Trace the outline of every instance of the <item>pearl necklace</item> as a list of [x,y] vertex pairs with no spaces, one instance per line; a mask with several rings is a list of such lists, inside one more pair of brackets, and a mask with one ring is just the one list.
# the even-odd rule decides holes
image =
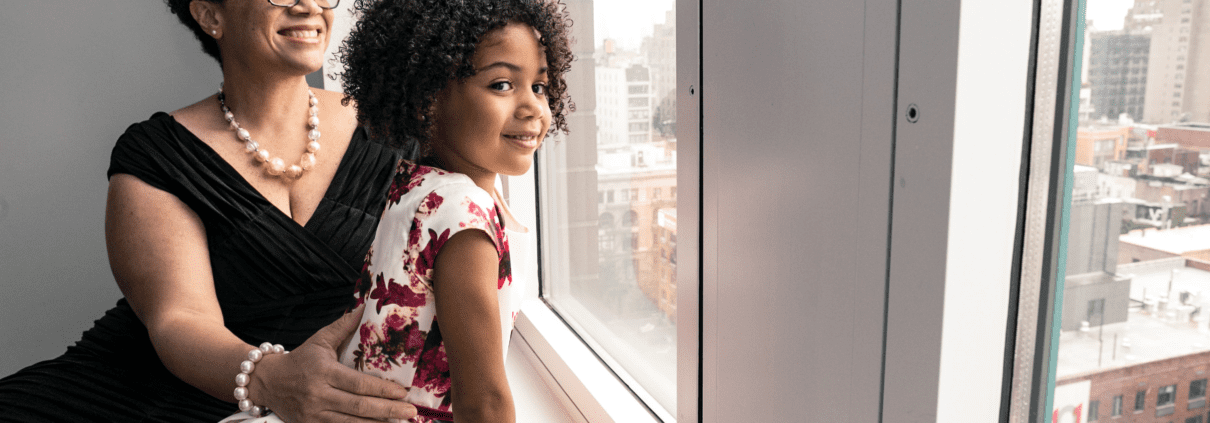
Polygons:
[[239,140],[245,143],[245,149],[258,162],[263,164],[266,173],[271,176],[279,176],[283,175],[296,180],[307,170],[313,168],[317,161],[315,154],[321,149],[318,141],[320,137],[318,111],[318,100],[309,89],[309,112],[310,116],[307,122],[309,130],[307,135],[310,140],[306,146],[306,151],[300,159],[298,164],[291,165],[287,167],[282,159],[278,157],[270,157],[269,152],[252,139],[250,133],[236,122],[233,114],[225,104],[225,97],[221,84],[218,93],[218,98],[222,112]]

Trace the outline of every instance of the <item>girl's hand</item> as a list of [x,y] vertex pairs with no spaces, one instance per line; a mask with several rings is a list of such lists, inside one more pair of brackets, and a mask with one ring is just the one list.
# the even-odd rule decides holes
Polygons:
[[401,400],[408,393],[401,385],[356,371],[339,363],[336,350],[356,331],[364,306],[356,309],[320,330],[288,355],[271,354],[262,359],[253,373],[250,389],[255,404],[267,406],[284,421],[290,423],[331,422],[376,422],[407,419],[416,415],[416,407]]

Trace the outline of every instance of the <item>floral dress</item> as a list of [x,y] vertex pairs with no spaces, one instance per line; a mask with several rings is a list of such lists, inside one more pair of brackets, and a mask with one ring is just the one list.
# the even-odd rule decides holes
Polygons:
[[[417,406],[452,413],[450,392],[451,380],[445,348],[437,319],[432,277],[434,262],[444,243],[459,231],[471,229],[483,230],[494,243],[498,254],[499,271],[497,284],[503,344],[505,352],[519,305],[512,281],[508,242],[498,205],[490,194],[477,186],[465,175],[401,160],[396,172],[373,244],[365,259],[361,276],[356,285],[357,304],[367,304],[359,327],[343,351],[339,351],[341,362],[360,371],[399,383],[409,390],[404,400]],[[274,414],[257,419],[228,419],[223,422],[280,422]],[[423,413],[411,422],[422,423],[437,422]]]

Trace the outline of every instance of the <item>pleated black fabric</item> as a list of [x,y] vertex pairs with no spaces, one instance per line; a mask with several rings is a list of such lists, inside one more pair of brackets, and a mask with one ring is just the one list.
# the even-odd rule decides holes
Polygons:
[[[108,174],[127,173],[177,197],[199,215],[206,229],[216,292],[228,329],[253,346],[267,340],[294,349],[317,330],[338,318],[353,300],[353,286],[375,232],[399,153],[367,139],[364,131],[358,128],[323,199],[307,224],[302,227],[270,203],[212,149],[166,113],[156,113],[150,120],[130,126],[115,145]],[[0,380],[0,421],[31,422],[214,422],[236,411],[234,404],[214,398],[176,378],[160,363],[143,325],[123,298],[88,330],[63,356],[36,364]]]

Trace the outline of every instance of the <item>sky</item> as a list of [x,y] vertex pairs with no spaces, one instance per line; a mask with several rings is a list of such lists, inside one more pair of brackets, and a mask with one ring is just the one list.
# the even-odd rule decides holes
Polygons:
[[1086,0],[1086,19],[1092,20],[1096,30],[1100,31],[1105,30],[1114,30],[1121,29],[1123,25],[1123,19],[1127,11],[1133,6],[1134,0]]
[[637,49],[640,45],[643,37],[651,34],[653,25],[664,23],[666,12],[673,9],[676,0],[595,0],[594,5],[594,45],[600,45],[606,37],[615,39],[619,46],[625,49]]

